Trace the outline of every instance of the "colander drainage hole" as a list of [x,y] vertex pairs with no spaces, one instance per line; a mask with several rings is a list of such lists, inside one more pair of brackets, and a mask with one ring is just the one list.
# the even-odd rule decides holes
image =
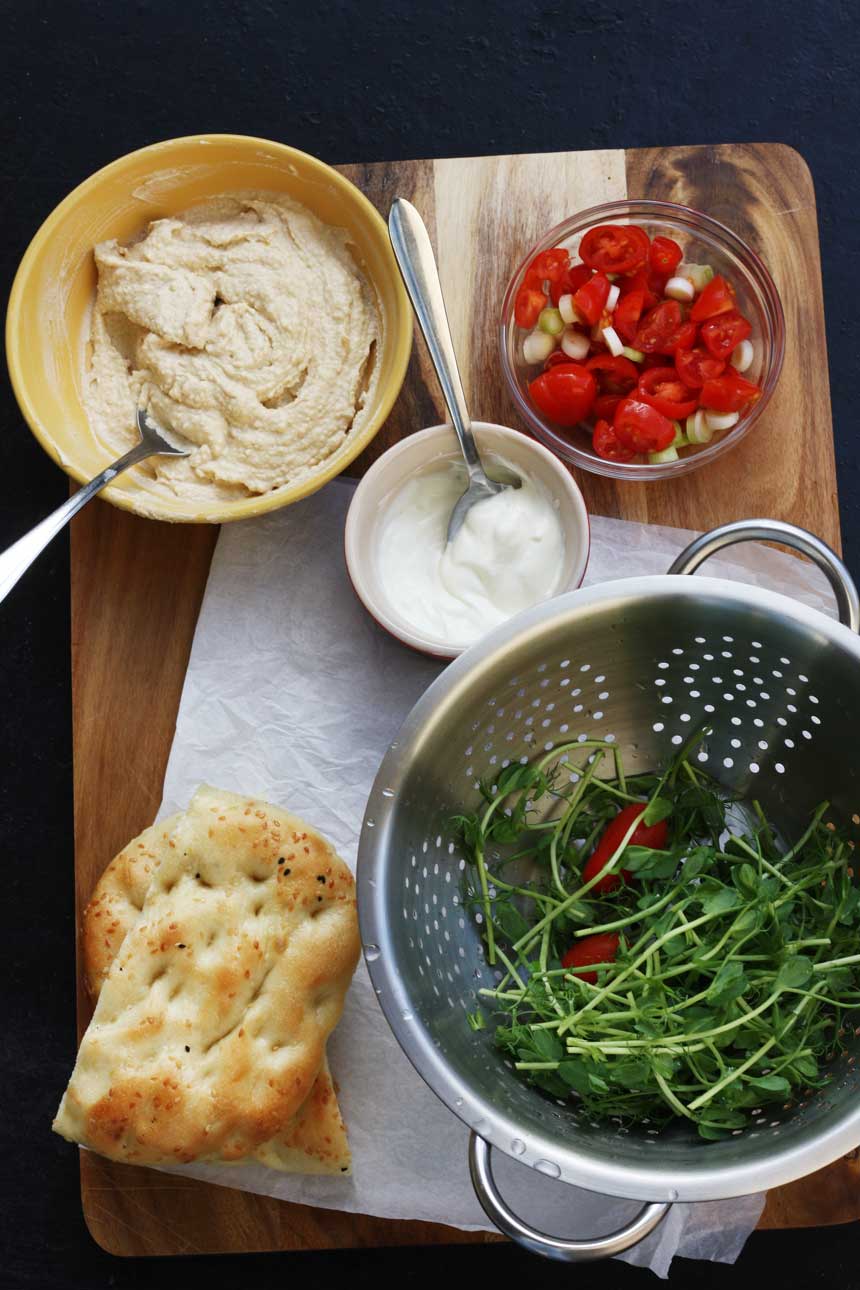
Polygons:
[[511,1141],[510,1147],[511,1153],[517,1156],[522,1156],[526,1150],[526,1146],[525,1142],[517,1138],[516,1138]]
[[381,951],[378,945],[372,943],[364,945],[364,952],[366,960],[370,962],[376,961],[380,956]]
[[548,1177],[557,1179],[561,1177],[561,1169],[556,1163],[546,1159],[540,1159],[535,1162],[534,1169]]

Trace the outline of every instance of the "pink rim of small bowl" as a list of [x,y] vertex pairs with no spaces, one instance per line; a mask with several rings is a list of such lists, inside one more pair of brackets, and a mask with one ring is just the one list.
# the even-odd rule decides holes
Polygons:
[[[708,215],[676,203],[643,200],[622,200],[592,207],[555,226],[526,255],[511,278],[504,297],[500,333],[502,366],[515,405],[537,438],[561,458],[587,471],[622,480],[650,480],[677,477],[698,469],[731,450],[748,434],[768,404],[781,372],[785,345],[785,320],[780,298],[770,273],[758,255],[734,232]],[[672,229],[688,234],[691,245],[705,243],[705,253],[700,255],[701,262],[713,263],[715,250],[721,263],[713,265],[718,273],[725,270],[739,289],[739,302],[745,311],[754,310],[753,343],[761,347],[761,362],[745,375],[761,385],[762,396],[731,430],[716,434],[714,440],[675,462],[658,464],[608,462],[565,436],[561,429],[544,420],[525,394],[513,353],[517,334],[524,334],[513,322],[514,299],[528,265],[539,252],[575,239],[595,224],[622,221],[655,225],[653,231],[672,236]],[[585,441],[585,433],[573,427],[570,434]],[[531,369],[533,377],[542,369]]]
[[[383,518],[385,500],[415,472],[400,476],[393,468],[401,464],[404,455],[421,455],[414,470],[423,470],[433,463],[459,458],[459,450],[452,426],[445,423],[418,431],[388,449],[371,467],[358,484],[347,513],[344,535],[344,547],[347,572],[356,595],[372,618],[391,636],[418,652],[435,658],[448,660],[458,657],[468,646],[449,646],[435,638],[425,637],[398,617],[394,607],[385,602],[380,590],[375,595],[366,572],[368,563],[375,558],[377,527]],[[578,555],[572,555],[570,571],[555,595],[576,589],[583,583],[590,553],[590,521],[582,494],[574,478],[553,453],[522,432],[494,423],[472,422],[480,451],[490,456],[497,455],[526,470],[530,457],[543,465],[543,475],[551,475],[553,486],[545,484],[567,514],[559,516],[567,534],[569,529],[575,530],[579,540]],[[499,439],[504,446],[488,443],[487,439]],[[391,483],[385,488],[386,476],[391,476]],[[369,504],[376,495],[377,505]]]

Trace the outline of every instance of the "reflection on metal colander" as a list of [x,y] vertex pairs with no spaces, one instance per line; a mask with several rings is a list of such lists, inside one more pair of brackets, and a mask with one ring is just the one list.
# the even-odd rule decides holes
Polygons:
[[375,827],[363,829],[358,868],[359,910],[369,969],[391,1027],[413,1064],[445,1103],[492,1146],[570,1183],[645,1201],[717,1199],[766,1189],[817,1169],[860,1143],[860,1078],[855,1069],[856,1036],[827,1089],[788,1111],[760,1113],[752,1128],[719,1142],[705,1143],[683,1124],[667,1130],[591,1122],[574,1101],[558,1102],[522,1082],[486,1030],[472,1031],[465,1016],[477,1007],[477,992],[501,976],[486,963],[477,915],[463,908],[464,860],[450,819],[476,803],[479,777],[559,744],[599,737],[619,744],[630,772],[663,767],[694,729],[706,724],[711,730],[697,754],[705,768],[730,789],[757,799],[787,837],[824,797],[832,801],[832,819],[849,825],[860,807],[860,766],[854,754],[856,714],[860,708],[860,651],[857,594],[843,566],[822,543],[788,526],[729,526],[697,542],[673,567],[673,573],[692,571],[713,549],[749,537],[770,537],[802,549],[824,567],[838,595],[842,625],[780,595],[721,580],[667,576],[626,580],[568,594],[501,627],[448,668],[412,711],[383,763],[366,810]]

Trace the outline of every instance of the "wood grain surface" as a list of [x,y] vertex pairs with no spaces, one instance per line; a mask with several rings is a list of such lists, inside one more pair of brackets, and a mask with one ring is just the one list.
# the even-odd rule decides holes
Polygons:
[[[808,169],[797,153],[782,145],[756,144],[423,161],[340,167],[386,213],[394,195],[408,196],[422,212],[436,247],[466,388],[475,417],[520,426],[505,389],[496,354],[497,311],[510,271],[544,230],[579,208],[622,196],[675,200],[709,212],[729,225],[761,253],[780,289],[787,320],[786,360],[779,388],[755,431],[723,460],[678,481],[628,485],[577,472],[589,508],[595,513],[700,529],[740,517],[769,516],[804,524],[839,550],[839,528],[814,193]],[[190,648],[217,531],[213,528],[156,524],[96,501],[72,525],[72,653],[77,917],[105,865],[124,844],[155,817]],[[81,1152],[83,1212],[92,1235],[105,1250],[126,1256],[492,1241],[500,1238],[416,1222],[398,1222],[311,1208],[112,1162]],[[860,1217],[860,1165],[849,1157],[814,1177],[770,1193],[761,1225],[769,1228],[844,1222]],[[419,339],[403,390],[390,419],[352,469],[359,474],[391,444],[417,428],[445,420],[441,396]],[[79,984],[78,1030],[89,1024],[90,1005]]]

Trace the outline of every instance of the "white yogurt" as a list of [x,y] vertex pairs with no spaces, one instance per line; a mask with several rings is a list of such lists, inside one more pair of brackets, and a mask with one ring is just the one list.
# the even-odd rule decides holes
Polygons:
[[521,487],[507,489],[474,505],[451,545],[445,541],[452,508],[468,484],[464,466],[453,462],[434,466],[411,478],[388,499],[378,541],[377,554],[379,576],[391,605],[407,625],[425,636],[452,646],[466,646],[515,614],[553,595],[558,590],[564,563],[564,536],[554,501],[541,484],[501,460],[506,472],[522,479]]

